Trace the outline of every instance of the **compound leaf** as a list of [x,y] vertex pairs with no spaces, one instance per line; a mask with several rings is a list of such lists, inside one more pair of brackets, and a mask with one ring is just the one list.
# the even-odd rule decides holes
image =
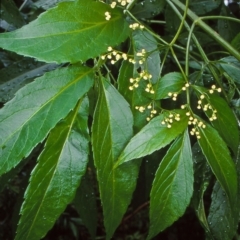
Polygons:
[[[79,0],[81,1],[69,2],[61,2],[58,6],[47,11],[41,15],[34,21],[18,30],[12,32],[0,34],[0,47],[26,56],[30,56],[46,62],[73,62],[84,61],[90,58],[95,57],[104,52],[107,51],[107,47],[119,44],[127,38],[129,31],[128,23],[123,18],[122,10],[117,9],[112,9],[109,5],[91,0]],[[109,12],[112,17],[109,21],[105,19],[105,12]]]
[[103,208],[104,222],[107,234],[106,239],[110,239],[121,220],[130,202],[133,191],[135,188],[139,166],[135,161],[115,169],[114,165],[121,152],[133,134],[133,117],[127,102],[109,82],[102,78],[100,81],[100,89],[98,103],[95,111],[92,132],[92,140],[94,160],[97,171],[98,182],[100,191],[100,196]]
[[46,143],[45,147],[38,160],[38,163],[31,174],[30,183],[25,193],[25,200],[21,209],[21,216],[17,230],[16,240],[26,239],[26,240],[42,238],[53,225],[56,220],[72,200],[74,196],[81,179],[85,172],[88,160],[89,146],[88,148],[89,141],[87,125],[88,113],[88,102],[86,98],[80,100],[73,111],[51,131]]
[[33,148],[46,137],[50,130],[63,118],[73,109],[79,99],[89,90],[93,83],[92,69],[85,67],[74,66],[57,70],[47,73],[17,92],[16,97],[9,101],[0,112],[0,167],[0,175],[8,171],[17,165],[21,159],[29,155]]
[[149,232],[148,239],[150,239],[169,226],[181,216],[183,215],[190,201],[193,191],[193,166],[191,148],[189,136],[187,130],[186,130],[184,134],[176,139],[169,149],[167,153],[161,162],[159,167],[156,173],[151,192],[150,199],[150,228]]

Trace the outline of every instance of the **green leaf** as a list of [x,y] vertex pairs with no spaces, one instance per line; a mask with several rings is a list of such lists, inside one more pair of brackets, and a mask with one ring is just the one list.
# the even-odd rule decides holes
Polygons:
[[22,16],[19,11],[14,1],[10,0],[2,0],[0,3],[0,27],[5,29],[9,31],[10,30],[21,27],[24,25],[24,21]]
[[231,44],[236,50],[240,51],[240,33],[238,33],[233,39],[231,42]]
[[217,119],[211,122],[214,127],[218,132],[223,139],[227,144],[233,151],[236,155],[239,143],[239,134],[237,120],[233,112],[224,99],[216,95],[211,95],[209,101],[213,108],[217,110]]
[[162,124],[162,121],[169,117],[169,113],[165,113],[153,119],[138,133],[132,138],[121,154],[116,165],[117,166],[121,164],[129,161],[135,159],[148,155],[164,147],[168,144],[184,131],[188,123],[188,119],[186,115],[184,110],[172,110],[171,112],[173,115],[180,114],[180,121],[176,121],[174,120],[170,128],[167,127],[167,124]]
[[220,63],[221,68],[225,71],[230,78],[237,83],[240,84],[240,80],[239,77],[240,73],[240,69],[239,65],[235,64],[235,62],[230,62],[226,63]]
[[83,223],[87,228],[89,232],[91,235],[92,239],[95,239],[96,235],[97,225],[98,215],[96,203],[96,198],[95,194],[94,187],[95,182],[92,180],[95,180],[91,169],[88,169],[88,170],[84,176],[82,177],[80,186],[77,190],[74,200],[74,205],[79,214],[81,219],[82,219]]
[[210,229],[214,237],[219,240],[233,239],[234,236],[236,232],[238,224],[239,212],[238,208],[231,207],[231,205],[228,198],[227,198],[226,194],[221,187],[221,185],[217,182],[214,187],[213,189],[211,205],[209,211],[208,220]]
[[219,5],[223,2],[220,0],[215,1],[201,0],[194,0],[190,2],[189,8],[198,15],[204,15],[210,12],[219,7]]
[[[0,34],[0,47],[26,56],[30,56],[46,62],[73,62],[84,61],[90,58],[93,58],[106,51],[108,46],[117,45],[126,39],[130,30],[127,23],[123,18],[122,10],[116,9],[112,9],[109,5],[91,0],[80,0],[75,2],[62,2],[55,8],[53,8],[42,14],[34,21],[20,29],[13,32]],[[109,11],[111,18],[108,22],[105,18],[105,12]]]
[[34,147],[45,138],[51,129],[63,118],[68,114],[71,109],[75,106],[77,101],[86,93],[93,84],[92,69],[84,67],[74,66],[57,70],[47,73],[17,92],[16,96],[1,109],[0,114],[0,167],[0,175],[8,171],[17,165],[22,158],[27,157]]
[[37,2],[33,2],[34,6],[38,8],[43,8],[41,9],[48,10],[50,8],[54,7],[59,3],[65,1],[65,2],[68,1],[75,1],[73,0],[38,0]]
[[38,163],[31,174],[30,183],[25,193],[25,200],[21,209],[21,215],[17,230],[16,240],[20,240],[24,239],[28,240],[37,239],[41,239],[52,227],[54,223],[67,206],[67,204],[71,202],[79,185],[81,177],[84,175],[88,161],[89,141],[87,125],[88,113],[88,102],[86,98],[80,100],[73,111],[51,131],[46,143],[45,147],[38,160]]
[[160,0],[156,1],[150,0],[144,0],[140,2],[136,4],[135,4],[132,10],[133,15],[137,18],[151,18],[157,15],[162,12],[165,6],[165,0]]
[[212,175],[212,173],[204,155],[203,154],[199,145],[197,141],[192,148],[194,173],[194,190],[191,203],[196,212],[196,214],[202,226],[204,227],[206,234],[211,236],[209,227],[205,211],[204,200],[203,198],[211,179]]
[[226,193],[229,198],[231,204],[235,203],[238,185],[237,187],[237,175],[235,165],[231,157],[228,149],[225,143],[214,128],[207,124],[206,123],[206,128],[199,128],[200,135],[200,139],[198,139],[199,144],[214,174]]
[[230,108],[225,100],[217,95],[218,94],[209,94],[209,92],[204,88],[197,86],[192,85],[194,88],[196,90],[205,96],[206,97],[202,100],[201,100],[203,105],[210,103],[211,109],[209,109],[205,112],[209,119],[211,119],[213,114],[213,110],[214,110],[218,111],[215,113],[217,119],[213,121],[209,120],[211,121],[211,123],[218,132],[223,139],[227,144],[233,151],[236,154],[239,142],[238,126],[236,117],[235,116],[233,112]]
[[193,166],[191,148],[189,136],[186,129],[185,133],[176,139],[169,149],[167,153],[161,162],[159,167],[156,173],[151,192],[150,199],[150,227],[149,234],[147,239],[150,239],[165,229],[183,215],[190,201],[193,191]]
[[[118,79],[118,83],[119,91],[129,103],[134,117],[134,129],[135,131],[139,131],[146,123],[146,118],[150,115],[149,111],[146,111],[142,113],[135,109],[136,106],[145,106],[149,104],[150,100],[145,94],[146,83],[142,81],[139,82],[139,87],[134,89],[133,91],[129,90],[129,86],[131,86],[130,79],[130,78],[134,78],[139,77],[139,74],[138,74],[136,65],[132,64],[128,64],[130,63],[126,61],[123,61],[119,72]],[[129,54],[133,55],[133,50],[131,47],[128,53]]]
[[163,76],[157,83],[154,87],[155,91],[154,98],[156,100],[162,99],[169,98],[168,93],[177,93],[182,90],[183,85],[184,87],[185,81],[182,74],[177,72],[172,72]]
[[[151,78],[152,83],[154,83],[159,79],[160,75],[160,64],[161,62],[158,47],[158,43],[156,40],[148,31],[144,30],[134,30],[132,36],[132,41],[134,52],[134,58],[136,62],[135,67],[136,69],[140,68],[142,72],[143,71],[150,73],[152,76],[152,80]],[[141,49],[146,49],[146,61],[142,64],[138,63],[141,58],[143,57],[139,57],[135,55],[143,50]]]
[[107,234],[106,239],[110,239],[121,220],[130,202],[136,184],[139,167],[137,163],[135,162],[122,166],[118,168],[114,168],[114,165],[121,152],[131,137],[133,133],[132,127],[133,123],[133,118],[129,106],[125,100],[111,84],[104,79],[100,79],[100,90],[98,102],[95,111],[92,132],[92,141],[95,165],[97,170],[97,174],[101,200],[103,208],[104,222]]
[[26,58],[19,61],[17,61],[10,65],[0,70],[1,79],[0,82],[0,102],[4,102],[8,101],[13,98],[16,92],[25,85],[30,82],[36,77],[38,77],[42,75],[46,72],[55,69],[58,65],[53,63],[47,64],[41,62],[37,62],[32,59],[28,59]]

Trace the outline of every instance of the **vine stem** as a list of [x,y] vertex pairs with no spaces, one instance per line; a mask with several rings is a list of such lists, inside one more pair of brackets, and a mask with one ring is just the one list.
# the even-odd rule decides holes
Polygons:
[[[192,20],[194,21],[194,23],[200,27],[205,31],[217,42],[231,54],[237,59],[240,61],[240,53],[234,48],[226,41],[216,32],[210,27],[199,17],[192,11],[188,9],[187,12],[188,17]],[[181,9],[184,11],[185,9],[186,8],[184,4],[183,4],[178,0],[170,0]]]

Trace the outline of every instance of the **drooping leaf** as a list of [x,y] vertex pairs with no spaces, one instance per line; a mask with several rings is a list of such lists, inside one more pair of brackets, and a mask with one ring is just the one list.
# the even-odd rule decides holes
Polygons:
[[234,159],[236,163],[237,172],[238,176],[238,192],[237,199],[238,199],[235,204],[235,205],[230,204],[229,200],[226,196],[226,194],[218,182],[215,185],[212,194],[212,198],[211,205],[209,211],[208,219],[211,231],[215,237],[215,238],[220,240],[227,239],[232,239],[236,232],[239,220],[240,206],[239,197],[240,199],[240,187],[239,183],[240,179],[240,174],[239,170],[240,166],[239,158],[240,154],[240,148],[238,148],[238,151],[236,156]]
[[102,78],[100,81],[100,88],[99,97],[94,116],[94,120],[92,130],[92,141],[95,165],[97,170],[97,174],[101,200],[103,208],[104,222],[107,234],[106,239],[110,239],[121,220],[130,202],[133,191],[135,188],[139,168],[138,164],[134,162],[125,165],[118,168],[114,168],[114,165],[121,152],[131,137],[133,133],[132,127],[133,123],[133,118],[129,106],[126,101],[111,84]]
[[204,228],[207,235],[211,237],[210,230],[206,216],[205,208],[204,204],[204,200],[203,198],[208,186],[212,176],[212,173],[204,155],[203,154],[199,145],[197,141],[192,148],[193,161],[194,173],[194,190],[191,202],[191,204],[195,210],[197,216],[201,224]]
[[155,91],[154,98],[156,100],[162,99],[169,98],[169,93],[177,93],[181,90],[185,83],[185,81],[182,74],[177,72],[172,72],[163,76],[157,83],[154,87]]
[[217,182],[214,187],[213,189],[211,205],[209,211],[208,219],[209,225],[211,232],[214,237],[214,239],[222,240],[229,239],[233,239],[234,236],[236,232],[238,224],[239,212],[238,208],[232,207],[228,199],[220,184]]
[[198,139],[199,144],[214,174],[224,190],[229,198],[230,203],[234,206],[236,198],[238,185],[237,184],[237,175],[235,165],[231,157],[228,149],[225,143],[219,135],[217,131],[213,128],[210,125],[206,124],[206,128],[199,128],[200,135],[200,139]]
[[[237,120],[233,112],[230,108],[225,100],[217,95],[218,94],[209,94],[209,92],[204,88],[198,86],[194,86],[195,89],[205,96],[205,99],[202,100],[203,104],[203,105],[208,104],[210,104],[211,109],[209,109],[205,112],[209,119],[212,119],[213,114],[217,115],[214,121],[211,121],[211,123],[218,132],[223,139],[227,144],[233,151],[236,154],[239,143],[239,138]],[[213,113],[213,111],[218,111],[215,113]]]
[[95,183],[93,177],[93,173],[91,169],[88,169],[88,170],[84,176],[82,177],[81,182],[79,188],[78,188],[73,202],[75,207],[79,214],[81,219],[82,219],[83,223],[87,228],[89,232],[91,235],[92,239],[95,239],[96,235],[97,225],[98,215],[96,203],[96,197],[94,189],[94,185]]
[[[0,47],[26,56],[30,56],[46,62],[73,62],[84,61],[90,58],[93,58],[106,51],[108,46],[117,45],[127,38],[129,31],[128,23],[123,18],[122,10],[117,9],[112,9],[109,5],[91,0],[80,0],[73,2],[62,2],[55,8],[51,9],[39,16],[39,18],[27,25],[13,32],[0,34]],[[105,12],[109,12],[112,17],[109,21],[105,19]]]
[[73,66],[57,70],[47,73],[17,92],[16,97],[7,103],[0,111],[0,167],[0,175],[8,171],[17,165],[22,158],[27,157],[34,147],[46,137],[49,132],[60,120],[66,116],[71,109],[75,106],[77,101],[89,90],[93,83],[92,70],[89,68],[77,66]]
[[15,4],[15,2],[11,0],[2,0],[0,3],[0,27],[5,29],[9,31],[23,26],[24,24],[24,20],[17,7]]
[[25,193],[25,199],[21,209],[21,216],[17,230],[16,240],[20,240],[24,239],[28,240],[37,239],[41,239],[52,227],[54,223],[67,206],[67,204],[71,202],[79,185],[81,177],[84,175],[88,160],[88,155],[89,149],[88,145],[89,141],[87,125],[88,111],[88,102],[86,98],[80,100],[73,111],[51,131],[46,143],[45,148],[38,159],[38,163],[31,174],[30,183]]
[[[145,30],[134,30],[132,36],[132,41],[136,63],[135,66],[137,69],[140,68],[142,72],[143,71],[150,73],[152,76],[151,81],[152,83],[156,83],[160,76],[160,62],[161,64],[158,48],[158,43],[154,37],[148,32]],[[143,64],[139,64],[139,60],[143,59],[141,58],[143,57],[138,57],[136,54],[141,52],[144,49],[146,52],[146,58]]]
[[1,79],[0,80],[0,102],[5,102],[10,100],[18,90],[28,83],[32,81],[35,77],[38,77],[42,75],[46,72],[55,69],[58,65],[53,63],[47,64],[41,62],[37,62],[32,59],[22,59],[22,60],[14,62],[14,63],[0,70]]
[[140,2],[136,4],[135,4],[132,10],[132,14],[133,13],[135,17],[140,18],[151,18],[157,15],[163,11],[165,5],[165,1],[163,0],[157,0],[159,1],[151,0],[144,0]]
[[236,155],[239,142],[239,137],[237,120],[235,116],[230,108],[224,99],[216,95],[211,95],[209,101],[213,108],[217,110],[216,114],[217,118],[216,120],[211,122],[215,129],[217,129],[220,136],[224,139],[227,144],[233,151]]
[[148,155],[164,147],[168,144],[184,131],[188,123],[188,119],[186,115],[186,111],[182,110],[171,110],[173,115],[180,114],[180,121],[173,121],[170,128],[168,128],[167,124],[161,124],[165,119],[169,117],[169,113],[164,113],[157,117],[153,119],[138,133],[131,139],[121,154],[116,165],[117,166],[121,164],[129,161],[135,159]]
[[193,191],[193,166],[191,148],[189,136],[187,130],[186,130],[184,134],[176,139],[169,149],[167,153],[161,162],[156,174],[153,184],[150,197],[150,228],[149,232],[148,239],[150,239],[169,226],[179,218],[183,215],[190,201]]

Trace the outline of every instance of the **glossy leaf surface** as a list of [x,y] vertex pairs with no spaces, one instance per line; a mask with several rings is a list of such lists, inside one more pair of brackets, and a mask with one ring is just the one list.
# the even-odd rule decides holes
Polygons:
[[222,139],[218,134],[216,130],[209,125],[207,125],[205,129],[203,128],[199,128],[200,135],[201,137],[198,141],[203,153],[205,156],[213,172],[229,198],[231,204],[235,204],[236,197],[237,193],[237,175],[235,165],[231,157],[228,149],[225,143]]
[[155,90],[154,99],[158,100],[161,99],[169,98],[168,92],[169,93],[177,93],[181,90],[185,83],[185,81],[181,73],[176,72],[172,72],[165,75],[160,79],[154,87]]
[[184,110],[173,110],[172,113],[175,114],[180,114],[181,121],[173,121],[171,128],[167,128],[167,124],[161,124],[168,116],[168,114],[162,114],[152,120],[138,133],[131,139],[121,154],[116,165],[116,166],[129,161],[135,159],[148,155],[164,147],[168,144],[184,131],[188,123],[188,119],[186,115]]
[[150,239],[169,226],[174,222],[181,216],[183,215],[190,201],[193,191],[193,166],[191,148],[189,137],[187,130],[183,135],[176,139],[169,149],[167,153],[161,162],[159,167],[156,173],[151,192],[150,199],[150,228],[149,232],[148,239]]
[[221,185],[217,182],[214,187],[213,189],[211,206],[210,206],[208,218],[209,226],[213,236],[218,240],[233,239],[234,236],[237,229],[237,226],[239,214],[239,210],[230,205],[229,199],[227,198],[226,194],[221,187]]
[[0,166],[1,164],[0,174],[7,172],[18,164],[21,159],[29,155],[33,148],[46,137],[50,130],[63,118],[73,109],[79,99],[89,90],[93,83],[92,72],[90,68],[74,66],[57,70],[47,73],[17,92],[16,96],[1,109],[0,114]]
[[214,127],[225,141],[227,144],[233,151],[236,155],[238,149],[239,141],[238,127],[237,120],[233,112],[228,105],[224,99],[216,95],[212,95],[209,100],[209,101],[213,108],[217,110],[216,114],[217,118],[216,120],[211,122]]
[[73,111],[51,131],[46,143],[45,147],[38,160],[38,162],[31,175],[30,182],[24,196],[25,200],[21,209],[21,215],[17,231],[16,240],[20,240],[24,239],[29,240],[42,238],[53,225],[54,223],[67,206],[67,204],[71,202],[79,185],[81,177],[84,175],[88,161],[89,141],[87,125],[88,113],[88,103],[87,99],[81,99]]
[[121,220],[130,202],[137,178],[138,174],[138,164],[134,163],[127,164],[118,168],[114,168],[114,165],[121,152],[131,137],[133,133],[132,127],[133,123],[133,118],[128,104],[126,101],[108,81],[102,78],[100,81],[100,89],[98,103],[95,111],[92,132],[92,140],[94,159],[97,172],[98,181],[100,192],[100,196],[102,204],[104,217],[104,223],[107,235],[105,239],[110,239]]
[[[71,62],[84,61],[90,58],[95,57],[102,53],[107,51],[108,46],[114,46],[120,43],[127,38],[129,31],[128,25],[124,19],[121,10],[117,9],[111,9],[110,5],[105,4],[100,2],[96,2],[92,0],[79,0],[81,1],[69,2],[62,2],[55,8],[51,9],[39,16],[39,18],[18,30],[8,33],[4,33],[0,35],[0,47],[7,50],[14,51],[19,54],[33,57],[46,62]],[[105,18],[105,12],[110,12],[111,18],[108,22]]]

